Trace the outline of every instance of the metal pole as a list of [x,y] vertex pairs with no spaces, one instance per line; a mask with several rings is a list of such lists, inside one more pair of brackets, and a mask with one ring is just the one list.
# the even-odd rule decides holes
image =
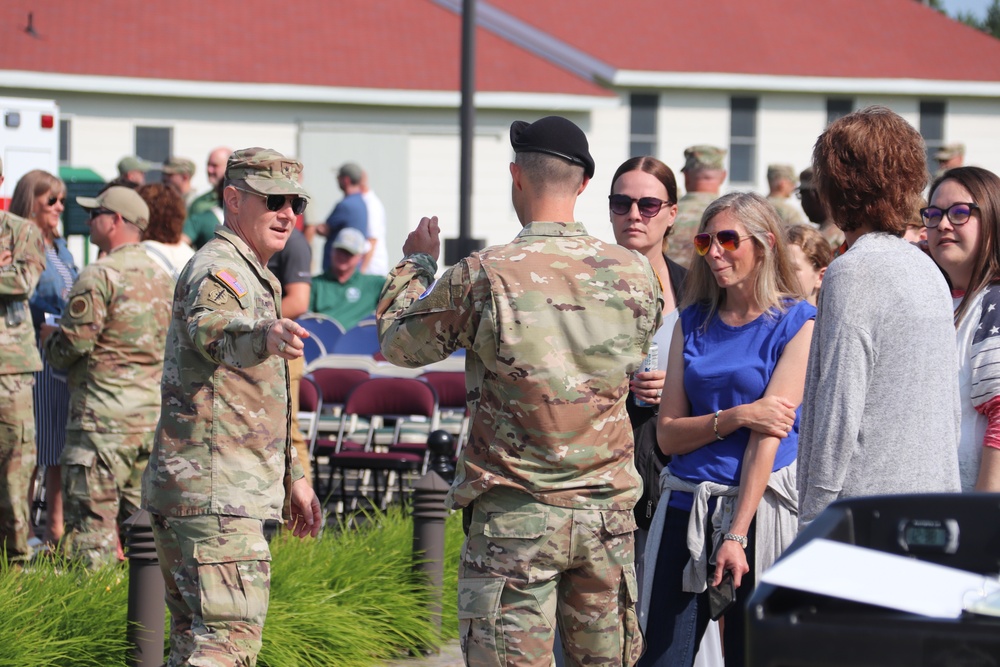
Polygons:
[[165,604],[165,587],[157,556],[148,511],[139,510],[123,523],[122,533],[126,555],[129,561],[128,615],[127,640],[130,646],[127,664],[131,667],[159,667],[163,664]]
[[452,265],[485,245],[484,240],[472,238],[471,223],[471,212],[473,165],[473,148],[475,124],[475,105],[474,101],[475,89],[475,0],[463,0],[462,22],[461,73],[460,142],[460,179],[459,232],[458,239],[445,239],[445,263]]
[[[443,503],[451,485],[436,471],[435,467],[448,474],[448,465],[434,467],[413,485],[413,553],[414,569],[424,575],[430,591],[428,608],[436,626],[440,631],[442,608],[443,565],[445,536],[445,521],[449,512]],[[453,444],[450,434],[443,431],[435,431],[429,435],[428,444],[434,457],[450,456]],[[454,475],[453,466],[449,474]]]

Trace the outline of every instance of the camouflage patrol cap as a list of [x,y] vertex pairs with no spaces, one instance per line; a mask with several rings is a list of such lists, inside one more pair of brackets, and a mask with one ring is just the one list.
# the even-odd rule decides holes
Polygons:
[[593,177],[595,170],[595,162],[589,151],[589,145],[586,135],[577,125],[562,116],[548,116],[531,123],[518,120],[513,122],[510,128],[510,140],[515,153],[526,152],[540,152],[558,157],[583,167],[585,175],[589,178]]
[[767,178],[768,182],[784,179],[790,180],[793,184],[797,182],[795,171],[791,165],[781,164],[772,164],[768,166],[767,173]]
[[311,195],[297,182],[303,167],[299,161],[289,158],[274,150],[257,147],[236,150],[229,157],[225,174],[227,179],[243,179],[247,185],[258,193],[266,195],[274,194],[297,195],[309,200]]
[[964,157],[965,151],[965,145],[962,143],[955,143],[942,146],[934,155],[934,159],[942,161],[950,160],[960,156]]
[[728,150],[709,145],[696,145],[684,149],[685,164],[681,171],[692,171],[702,169],[725,169],[724,160]]
[[135,156],[127,156],[118,161],[117,168],[120,176],[123,176],[132,171],[139,171],[144,173],[150,170],[152,164]]
[[122,218],[131,223],[143,231],[147,229],[149,221],[149,211],[147,203],[134,189],[122,186],[112,186],[100,194],[96,198],[76,197],[76,202],[83,208],[89,210],[103,208],[119,214]]
[[195,163],[187,158],[173,157],[163,164],[162,171],[165,174],[183,174],[189,176],[193,176],[195,172]]
[[814,173],[812,167],[808,167],[801,172],[799,176],[799,190],[815,190],[816,186],[814,182]]

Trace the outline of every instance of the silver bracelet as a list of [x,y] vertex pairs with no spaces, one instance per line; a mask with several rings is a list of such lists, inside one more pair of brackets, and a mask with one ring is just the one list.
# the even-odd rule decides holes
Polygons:
[[714,414],[713,425],[714,433],[717,441],[721,441],[725,439],[719,432],[718,425],[720,415],[723,410],[717,410]]

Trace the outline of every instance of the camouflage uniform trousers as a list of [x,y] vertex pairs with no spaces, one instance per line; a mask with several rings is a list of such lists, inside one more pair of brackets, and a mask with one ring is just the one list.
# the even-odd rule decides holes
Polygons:
[[636,527],[631,510],[594,510],[565,508],[542,504],[523,492],[495,488],[474,501],[470,531],[464,546],[458,584],[458,609],[461,645],[467,664],[478,667],[490,665],[552,666],[554,629],[557,618],[567,665],[633,666],[644,648],[635,610],[636,592],[633,531]]
[[141,479],[150,455],[153,438],[152,431],[140,433],[100,433],[88,431],[68,430],[67,443],[61,457],[65,529],[64,550],[67,556],[81,561],[93,569],[116,560],[119,542],[119,525],[140,508]]
[[311,461],[308,449],[308,444],[299,427],[297,416],[299,401],[299,384],[305,370],[305,361],[302,357],[288,361],[289,392],[292,409],[292,444],[296,451],[299,462],[303,469],[305,479],[312,485]]
[[0,374],[0,472],[0,540],[9,560],[24,560],[31,556],[28,540],[30,535],[30,507],[29,490],[36,459],[33,397],[34,373]]
[[171,615],[169,667],[188,665],[203,667],[251,667],[256,664],[268,605],[270,581],[270,551],[263,534],[263,522],[257,519],[218,515],[171,517],[152,515],[152,522],[157,554],[166,585],[166,602]]

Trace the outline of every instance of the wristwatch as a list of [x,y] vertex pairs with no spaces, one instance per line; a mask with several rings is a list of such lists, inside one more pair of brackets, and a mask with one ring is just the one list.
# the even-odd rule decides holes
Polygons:
[[746,535],[741,535],[733,533],[728,533],[724,535],[724,541],[734,541],[740,544],[741,547],[745,550],[748,545],[748,539]]

